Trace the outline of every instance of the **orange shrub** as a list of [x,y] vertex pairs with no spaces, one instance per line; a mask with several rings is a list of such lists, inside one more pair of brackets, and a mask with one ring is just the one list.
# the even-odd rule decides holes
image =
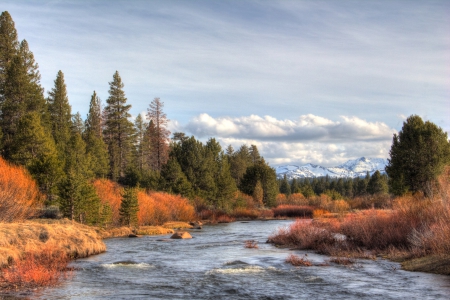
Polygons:
[[269,237],[268,242],[273,243],[279,245],[294,246],[300,249],[321,249],[325,245],[332,245],[335,241],[332,233],[327,230],[317,227],[316,227],[314,223],[308,220],[297,220],[288,227],[280,228],[277,231],[277,232]]
[[110,205],[112,212],[112,220],[115,225],[119,225],[120,216],[119,215],[119,209],[121,204],[123,192],[123,188],[118,184],[110,180],[104,179],[98,179],[93,182],[93,185],[100,199],[103,204],[107,203]]
[[195,217],[195,212],[194,207],[190,204],[188,199],[183,197],[162,192],[153,192],[149,194],[142,191],[138,193],[139,210],[138,215],[138,221],[139,225],[161,225],[166,222],[171,221],[192,221]]
[[37,209],[42,205],[42,199],[37,185],[30,175],[24,168],[10,164],[0,157],[0,222],[11,222],[25,219],[35,214]]

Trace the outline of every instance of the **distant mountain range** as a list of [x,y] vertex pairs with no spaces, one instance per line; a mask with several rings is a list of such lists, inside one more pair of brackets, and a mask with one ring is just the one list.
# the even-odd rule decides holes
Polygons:
[[371,175],[378,170],[382,173],[385,173],[385,168],[388,162],[387,159],[377,158],[368,158],[362,157],[354,160],[350,160],[343,164],[336,167],[332,167],[328,168],[312,164],[301,165],[303,166],[290,165],[280,166],[275,168],[278,179],[286,175],[289,180],[296,178],[306,178],[327,176],[335,178],[347,178],[364,177],[368,171]]

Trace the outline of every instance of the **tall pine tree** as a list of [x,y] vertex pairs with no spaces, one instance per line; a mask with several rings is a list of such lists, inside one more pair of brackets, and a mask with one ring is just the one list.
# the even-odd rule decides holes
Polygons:
[[124,85],[118,72],[116,71],[113,77],[113,81],[109,83],[110,87],[109,92],[109,97],[107,100],[107,105],[105,108],[105,123],[104,138],[109,150],[110,178],[116,181],[124,177],[127,169],[132,160],[132,152],[134,145],[133,141],[134,131],[134,125],[127,119],[131,116],[128,111],[132,106],[126,104],[127,99],[123,90]]
[[90,101],[89,113],[88,114],[85,123],[85,130],[83,136],[86,143],[86,152],[91,158],[91,168],[96,177],[104,178],[108,174],[109,166],[109,159],[107,146],[103,140],[102,123],[102,115],[101,102],[95,91],[94,91]]

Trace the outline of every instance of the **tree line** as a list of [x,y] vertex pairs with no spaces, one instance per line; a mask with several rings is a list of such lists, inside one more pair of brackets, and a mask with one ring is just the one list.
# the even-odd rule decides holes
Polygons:
[[[63,71],[58,71],[53,86],[46,96],[40,82],[39,68],[26,40],[19,41],[14,22],[6,10],[0,17],[0,155],[8,161],[25,167],[37,182],[40,190],[46,196],[45,204],[59,206],[64,216],[83,222],[96,223],[111,212],[101,204],[91,182],[97,178],[107,178],[131,189],[138,187],[150,190],[160,190],[182,195],[191,199],[199,198],[207,205],[222,209],[228,209],[228,202],[239,190],[255,197],[260,204],[270,206],[274,204],[278,189],[275,173],[259,154],[256,146],[243,146],[235,152],[230,145],[225,152],[213,137],[205,143],[179,132],[173,134],[172,140],[167,126],[169,121],[163,109],[165,104],[157,97],[149,103],[146,116],[139,115],[131,122],[130,107],[119,72],[115,72],[109,86],[108,97],[104,106],[94,90],[90,100],[89,111],[84,121],[79,112],[74,113],[69,102]],[[123,207],[135,207],[135,191],[125,191]]]

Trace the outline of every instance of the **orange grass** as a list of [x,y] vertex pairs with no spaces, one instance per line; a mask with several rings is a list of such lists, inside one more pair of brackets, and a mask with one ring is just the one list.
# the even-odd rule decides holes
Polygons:
[[24,168],[10,164],[0,157],[0,222],[10,222],[23,220],[35,214],[38,208],[41,207],[42,199],[37,185],[30,175]]

